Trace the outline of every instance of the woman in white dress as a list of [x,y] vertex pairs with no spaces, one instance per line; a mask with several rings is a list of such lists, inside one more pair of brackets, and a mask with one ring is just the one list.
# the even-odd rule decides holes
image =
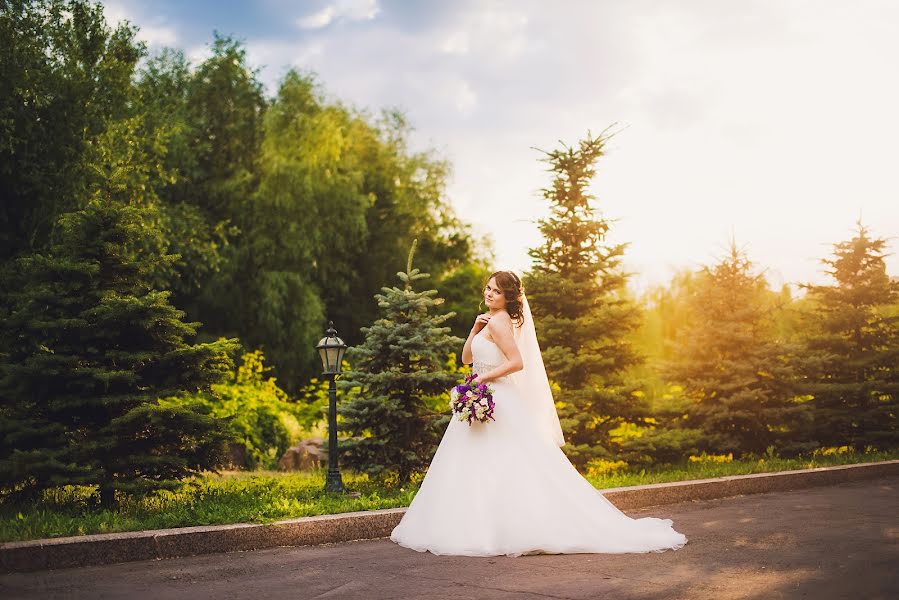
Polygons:
[[494,390],[494,421],[466,423],[452,418],[416,495],[390,539],[404,547],[440,555],[492,556],[544,553],[631,553],[660,552],[685,546],[687,538],[672,528],[672,520],[649,517],[634,519],[625,515],[579,474],[560,448],[564,442],[530,312],[519,278],[511,271],[498,271],[491,276],[483,292],[488,312],[477,317],[462,352],[463,364],[472,363],[477,382],[488,383]]

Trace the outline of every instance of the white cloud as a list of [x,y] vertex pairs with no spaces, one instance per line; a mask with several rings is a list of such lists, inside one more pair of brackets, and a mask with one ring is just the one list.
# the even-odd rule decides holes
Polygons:
[[298,19],[297,24],[300,28],[307,29],[316,29],[325,27],[331,23],[334,17],[335,11],[333,6],[329,6],[317,12],[307,16]]
[[467,33],[464,31],[458,31],[451,34],[446,38],[441,47],[442,51],[448,54],[467,54],[469,51],[469,42]]
[[517,11],[505,10],[491,4],[476,5],[472,10],[464,12],[452,25],[453,29],[446,33],[440,46],[441,51],[447,54],[458,55],[478,54],[478,60],[487,60],[493,62],[517,58],[528,50],[529,34],[528,28],[529,20],[527,15]]
[[189,47],[185,52],[186,57],[194,66],[212,57],[212,52],[209,44],[202,44]]
[[174,28],[166,26],[154,26],[142,26],[139,31],[137,37],[151,46],[164,46],[173,47],[177,44],[178,38],[176,30]]
[[267,40],[251,40],[246,43],[248,64],[261,69],[260,80],[271,94],[275,94],[280,79],[289,68],[297,68],[303,70],[311,70],[320,56],[325,52],[326,45],[325,41],[312,41],[306,42]]
[[364,21],[374,19],[380,11],[377,0],[339,0],[316,12],[296,20],[296,25],[303,29],[321,29],[340,19],[345,19],[351,21]]
[[103,4],[104,15],[107,21],[112,27],[123,21],[127,21],[132,25],[139,25],[137,39],[144,42],[151,47],[176,46],[178,42],[177,30],[173,26],[166,24],[162,18],[156,17],[147,18],[139,10],[135,10],[133,5],[113,0],[109,0]]
[[460,113],[469,115],[477,104],[477,96],[469,83],[463,80],[454,86],[455,88],[455,104]]
[[127,20],[134,23],[134,15],[128,10],[124,4],[115,0],[110,0],[104,3],[103,8],[104,15],[109,24],[112,25],[119,23],[120,21]]

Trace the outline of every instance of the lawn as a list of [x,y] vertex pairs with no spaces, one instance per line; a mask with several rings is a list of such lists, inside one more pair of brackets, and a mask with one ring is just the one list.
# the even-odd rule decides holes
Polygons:
[[[164,492],[142,499],[125,499],[117,510],[103,510],[93,504],[91,488],[69,486],[45,492],[41,501],[26,509],[0,505],[0,542],[97,533],[232,523],[261,523],[296,517],[408,506],[418,487],[418,482],[405,486],[377,484],[362,476],[344,472],[345,487],[359,494],[355,496],[323,493],[325,471],[306,473],[285,473],[273,471],[240,472],[234,471],[207,475],[187,482],[176,492]],[[876,461],[899,459],[899,451],[859,453],[832,449],[806,458],[790,459],[767,457],[752,461],[731,461],[724,457],[701,457],[675,467],[636,470],[616,468],[612,463],[606,468],[593,469],[586,477],[599,489],[645,484]]]

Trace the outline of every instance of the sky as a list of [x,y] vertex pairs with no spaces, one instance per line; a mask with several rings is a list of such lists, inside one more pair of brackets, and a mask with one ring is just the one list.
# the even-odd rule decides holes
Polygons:
[[732,238],[776,289],[787,283],[799,295],[798,283],[832,283],[820,259],[829,257],[834,243],[853,237],[859,218],[873,236],[889,238],[887,272],[899,276],[899,4],[891,0],[706,0],[658,1],[568,0],[546,1],[434,0],[215,0],[104,1],[108,20],[129,19],[153,53],[165,46],[181,48],[196,63],[208,56],[214,30],[241,40],[270,97],[289,68],[315,73],[329,96],[375,113],[386,108],[403,110],[413,127],[412,149],[434,151],[454,166],[446,196],[461,219],[472,224],[478,239],[491,238],[498,269],[527,270],[532,262],[527,251],[541,242],[537,221],[549,213],[540,189],[551,182],[540,152],[575,145],[589,132],[613,131],[591,187],[598,215],[613,221],[608,244],[627,243],[624,265],[636,294],[668,282],[677,269],[697,269],[722,259]]

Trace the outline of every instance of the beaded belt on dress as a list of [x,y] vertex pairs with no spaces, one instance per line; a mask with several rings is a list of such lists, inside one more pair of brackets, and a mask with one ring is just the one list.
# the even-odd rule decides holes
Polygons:
[[[480,375],[486,373],[495,368],[499,366],[499,364],[494,364],[488,363],[481,361],[474,361],[472,367],[472,371]],[[496,379],[497,381],[502,380],[507,380],[508,376],[509,375],[505,375]]]

